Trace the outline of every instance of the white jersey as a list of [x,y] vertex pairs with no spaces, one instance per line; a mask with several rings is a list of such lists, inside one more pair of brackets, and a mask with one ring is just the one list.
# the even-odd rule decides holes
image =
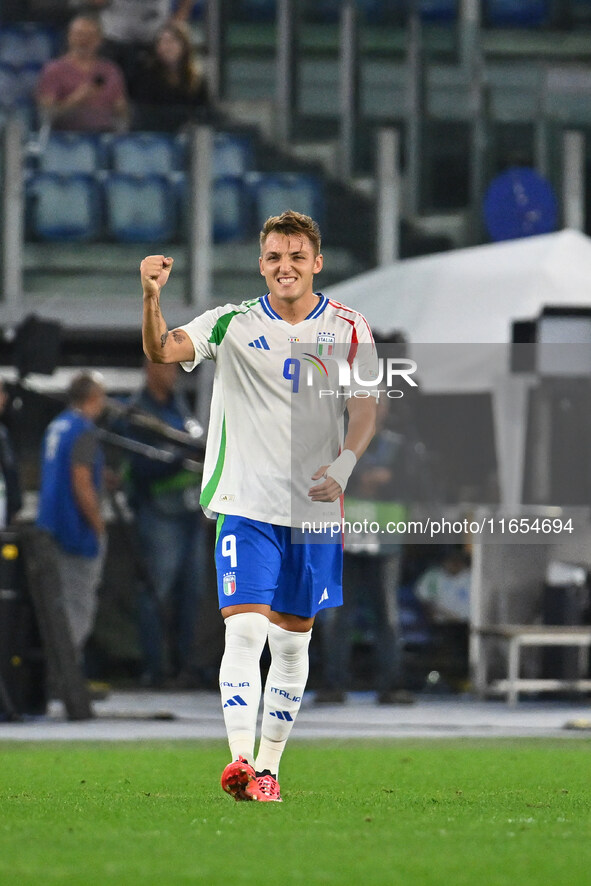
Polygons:
[[320,481],[310,479],[320,466],[331,464],[341,451],[344,433],[344,413],[348,397],[347,370],[355,360],[357,378],[377,379],[376,350],[368,323],[360,313],[320,295],[317,307],[302,321],[294,326],[281,318],[271,307],[268,294],[256,299],[209,310],[182,327],[195,347],[194,361],[182,364],[188,372],[205,358],[216,362],[201,498],[202,505],[209,516],[219,513],[237,515],[278,525],[301,526],[302,520],[341,521],[341,503],[309,502],[308,489]]

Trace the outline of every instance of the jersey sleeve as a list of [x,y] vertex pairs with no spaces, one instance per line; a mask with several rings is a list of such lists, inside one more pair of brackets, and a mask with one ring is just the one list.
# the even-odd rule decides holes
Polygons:
[[194,347],[194,359],[180,364],[185,371],[189,372],[205,359],[216,359],[218,345],[215,339],[214,331],[219,320],[226,308],[216,308],[205,312],[179,328],[186,332]]

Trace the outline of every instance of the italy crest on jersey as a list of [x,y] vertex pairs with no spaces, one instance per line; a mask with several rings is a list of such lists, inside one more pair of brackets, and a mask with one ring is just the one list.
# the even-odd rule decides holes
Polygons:
[[320,357],[330,357],[333,353],[335,342],[335,334],[330,333],[321,332],[317,334],[317,349],[316,354]]
[[236,581],[236,577],[235,573],[225,573],[223,576],[223,592],[225,596],[231,596],[235,594],[237,586]]

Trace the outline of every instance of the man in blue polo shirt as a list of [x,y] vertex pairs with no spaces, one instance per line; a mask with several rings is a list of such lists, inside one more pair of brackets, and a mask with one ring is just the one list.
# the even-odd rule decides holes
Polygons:
[[50,533],[55,543],[64,606],[75,648],[81,656],[87,639],[92,630],[97,606],[97,593],[106,547],[105,524],[101,511],[100,497],[102,485],[104,458],[97,436],[95,422],[104,409],[105,391],[99,375],[80,372],[73,380],[68,391],[68,407],[48,425],[43,442],[41,487],[37,525]]

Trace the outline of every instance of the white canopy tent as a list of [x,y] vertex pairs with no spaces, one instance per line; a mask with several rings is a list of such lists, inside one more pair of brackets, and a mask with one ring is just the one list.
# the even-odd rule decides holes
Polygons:
[[541,306],[558,304],[589,305],[591,301],[591,239],[578,231],[566,229],[556,233],[462,249],[406,260],[360,275],[326,290],[329,297],[362,311],[375,330],[389,331],[393,328],[404,330],[413,343],[502,343],[510,341],[512,319],[536,316]]
[[[524,470],[528,392],[538,381],[534,374],[511,374],[509,362],[513,320],[537,318],[544,307],[591,307],[591,239],[572,229],[557,233],[406,260],[347,281],[328,290],[329,296],[361,311],[376,332],[404,331],[410,343],[410,356],[417,360],[420,385],[429,393],[490,392],[492,396],[502,512],[519,516]],[[497,539],[498,544],[474,544],[473,552],[470,659],[477,689],[487,649],[480,630],[497,621],[526,625],[539,618],[540,592],[551,559],[590,564],[591,529],[587,518],[579,517],[577,537],[564,536],[560,541],[528,544],[529,538]]]
[[591,307],[591,239],[578,231],[565,229],[557,233],[463,249],[399,262],[356,277],[330,288],[326,293],[332,298],[361,311],[375,331],[386,333],[393,330],[404,331],[410,343],[410,356],[417,360],[421,388],[430,393],[472,392],[492,392],[502,503],[508,507],[518,506],[522,485],[525,438],[525,419],[528,390],[536,380],[532,376],[511,374],[509,364],[512,321],[520,319],[535,319],[544,307]]

